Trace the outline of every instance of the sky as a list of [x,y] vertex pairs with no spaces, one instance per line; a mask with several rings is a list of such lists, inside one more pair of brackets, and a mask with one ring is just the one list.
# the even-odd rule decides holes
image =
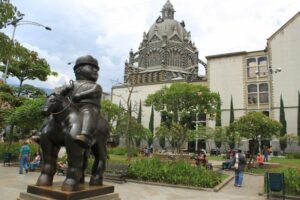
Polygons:
[[[10,0],[25,15],[23,20],[33,21],[51,27],[53,31],[48,31],[40,27],[29,25],[17,26],[15,37],[21,44],[30,49],[38,52],[40,57],[46,59],[50,65],[52,70],[60,74],[56,77],[49,77],[46,82],[36,81],[27,81],[23,83],[51,89],[65,84],[74,79],[73,69],[74,61],[80,56],[89,54],[98,59],[100,66],[98,83],[102,86],[105,92],[110,92],[112,86],[123,82],[124,64],[131,48],[135,53],[143,37],[143,32],[148,32],[151,26],[161,14],[160,11],[167,0],[36,0]],[[253,51],[265,49],[268,38],[300,10],[300,0],[170,0],[176,10],[175,19],[180,22],[184,20],[187,31],[191,31],[191,38],[198,49],[200,59],[206,61],[205,56],[242,51]],[[11,37],[14,27],[9,26],[0,30]],[[8,84],[18,84],[17,79],[9,77]],[[199,74],[204,74],[204,70],[200,67]]]

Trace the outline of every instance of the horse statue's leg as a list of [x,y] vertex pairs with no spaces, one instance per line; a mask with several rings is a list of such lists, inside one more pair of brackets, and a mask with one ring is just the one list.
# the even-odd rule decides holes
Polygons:
[[40,140],[40,144],[42,151],[42,156],[43,162],[42,166],[41,173],[37,181],[36,185],[41,186],[48,186],[52,185],[53,181],[53,177],[56,171],[56,167],[57,161],[58,152],[60,148],[59,146],[55,146],[49,138],[48,139],[47,133],[42,133],[41,136]]
[[82,172],[82,176],[80,180],[80,183],[84,183],[85,181],[85,171],[88,166],[88,161],[89,151],[90,150],[86,149],[83,156],[83,161]]
[[83,161],[85,150],[85,149],[81,147],[75,142],[73,138],[70,134],[66,134],[66,140],[65,138],[66,144],[65,142],[66,149],[68,156],[68,166],[66,178],[63,183],[62,188],[63,191],[75,191],[79,190],[79,184],[81,179],[83,175],[82,168],[83,170]]
[[96,142],[91,148],[92,151],[95,158],[94,161],[92,168],[92,174],[90,180],[90,185],[102,185],[103,183],[103,174],[106,168],[107,152],[106,144],[107,138],[109,134],[109,126],[107,122],[107,121],[102,118],[101,118],[99,122],[99,129],[98,134],[96,137]]

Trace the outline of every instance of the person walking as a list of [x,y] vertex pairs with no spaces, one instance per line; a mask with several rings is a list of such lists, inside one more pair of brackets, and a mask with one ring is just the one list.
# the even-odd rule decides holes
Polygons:
[[29,147],[27,142],[25,141],[20,149],[19,159],[20,163],[20,165],[19,174],[23,174],[23,169],[24,167],[27,174],[28,170],[28,162],[30,159],[30,147]]
[[244,171],[246,164],[246,159],[244,155],[241,150],[238,150],[234,157],[233,162],[233,163],[235,170],[235,182],[234,186],[239,187],[241,187],[242,186]]

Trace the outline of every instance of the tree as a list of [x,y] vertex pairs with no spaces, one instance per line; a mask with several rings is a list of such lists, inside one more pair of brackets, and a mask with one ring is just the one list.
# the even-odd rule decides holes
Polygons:
[[214,139],[216,146],[216,147],[221,148],[222,144],[222,143],[227,141],[227,137],[225,128],[221,127],[222,126],[217,126],[216,128],[215,126],[214,133]]
[[217,104],[219,100],[219,94],[212,92],[205,86],[201,85],[197,85],[186,83],[175,83],[168,87],[164,87],[160,90],[153,94],[149,94],[145,102],[147,107],[153,105],[155,110],[160,112],[164,110],[173,115],[173,120],[176,121],[183,115],[188,114],[194,117],[198,113],[203,113],[207,114],[210,118],[214,118],[216,111]]
[[149,129],[151,133],[151,136],[148,137],[147,140],[149,147],[153,142],[154,126],[154,108],[152,104],[150,117],[149,124]]
[[6,121],[8,124],[12,124],[16,126],[21,130],[21,134],[19,137],[23,138],[27,135],[29,135],[31,130],[38,129],[39,129],[42,123],[44,118],[41,113],[40,109],[44,102],[44,98],[40,98],[36,99],[27,99],[24,103],[24,104],[14,109],[8,117],[7,115]]
[[[215,117],[217,107],[217,103],[221,100],[218,94],[210,91],[208,87],[202,85],[198,85],[187,83],[175,83],[168,87],[164,87],[160,90],[152,94],[148,95],[147,99],[145,101],[147,107],[153,105],[155,110],[161,112],[162,118],[164,117],[168,118],[168,124],[165,124],[162,130],[166,130],[167,128],[176,132],[184,132],[183,136],[187,137],[186,130],[193,129],[192,122],[196,115],[203,113],[211,119]],[[181,138],[180,141],[185,141],[189,138]],[[162,137],[157,137],[161,140],[164,134],[158,134]],[[175,126],[173,122],[177,123],[179,126]],[[172,117],[172,120],[169,119]]]
[[101,110],[100,112],[102,116],[106,118],[109,123],[112,134],[113,135],[114,135],[116,134],[116,130],[114,124],[117,123],[118,120],[121,115],[124,114],[124,110],[120,107],[117,105],[113,103],[109,100],[102,100],[101,103]]
[[279,120],[282,125],[282,127],[280,131],[280,147],[283,152],[287,146],[287,141],[285,137],[284,136],[286,135],[287,131],[287,123],[285,117],[284,105],[282,97],[282,94],[280,97],[280,109]]
[[231,95],[230,109],[230,119],[229,124],[233,123],[234,121],[234,114],[233,99]]
[[14,95],[17,96],[21,96],[29,98],[36,98],[45,97],[47,94],[43,89],[39,88],[36,87],[28,84],[24,84],[21,88],[17,87],[12,88],[14,89]]
[[[236,137],[234,132],[232,132],[230,128],[228,128],[226,134],[227,134],[229,147],[232,149],[235,147],[236,140],[235,139]],[[229,125],[233,123],[234,121],[234,114],[233,99],[231,94],[230,110],[230,116]]]
[[180,124],[173,121],[170,127],[167,124],[163,123],[162,122],[161,126],[156,128],[156,137],[160,138],[161,137],[167,138],[166,139],[171,145],[173,153],[174,152],[180,152],[182,145],[188,138],[196,138],[192,135],[196,133],[194,131],[190,131],[187,127],[183,126]]
[[8,22],[15,20],[18,17],[16,16],[20,16],[20,12],[17,9],[13,4],[11,4],[9,0],[1,0],[0,3],[0,29],[1,29],[6,27]]
[[[256,141],[273,138],[271,137],[274,135],[278,135],[280,130],[282,129],[282,125],[277,121],[271,119],[260,112],[250,112],[245,115],[241,117],[235,122],[230,125],[230,129],[232,129],[232,131],[238,132],[242,137]],[[253,148],[249,161],[249,165],[254,157],[255,151],[258,147],[258,141],[254,144],[257,145]]]
[[[134,141],[139,141],[142,139],[146,139],[150,133],[149,134],[149,130],[145,128],[140,124],[137,121],[137,119],[126,114],[125,114],[121,116],[120,121],[117,127],[116,128],[118,133],[119,133],[122,135],[127,137],[130,144],[130,147],[134,145]],[[130,117],[130,125],[128,128],[128,117]],[[128,148],[129,153],[130,152],[132,148]]]
[[138,121],[139,124],[141,124],[142,120],[142,101],[140,100],[139,108],[137,121]]
[[[11,40],[8,36],[3,33],[0,32],[0,42],[1,46],[0,51],[0,66],[5,67],[5,66],[7,63],[7,62],[10,58],[12,54],[13,44]],[[3,64],[5,65],[1,65],[1,63]]]
[[298,142],[299,146],[300,144],[300,93],[298,90],[298,112],[297,127],[297,133],[299,141],[298,139]]
[[222,126],[221,119],[221,101],[218,101],[217,105],[216,116],[216,125],[217,127],[221,127]]
[[[22,46],[18,43],[15,43],[14,47],[14,51],[10,60],[10,66],[8,69],[8,75],[14,77],[15,77],[20,80],[19,86],[21,90],[24,81],[27,80],[33,80],[38,79],[41,81],[46,81],[48,76],[52,75],[56,76],[58,74],[56,72],[52,72],[49,65],[46,60],[38,57],[38,53],[29,50]],[[5,68],[3,65],[0,69],[3,72],[5,72]],[[21,93],[19,92],[18,96]]]

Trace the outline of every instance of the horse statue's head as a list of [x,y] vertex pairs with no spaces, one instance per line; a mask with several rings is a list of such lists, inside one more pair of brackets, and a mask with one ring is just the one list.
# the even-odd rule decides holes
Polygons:
[[65,108],[65,103],[67,99],[67,97],[62,96],[55,93],[51,93],[53,94],[48,95],[43,106],[42,107],[42,113],[46,116],[48,116],[52,114],[58,114],[64,110]]

